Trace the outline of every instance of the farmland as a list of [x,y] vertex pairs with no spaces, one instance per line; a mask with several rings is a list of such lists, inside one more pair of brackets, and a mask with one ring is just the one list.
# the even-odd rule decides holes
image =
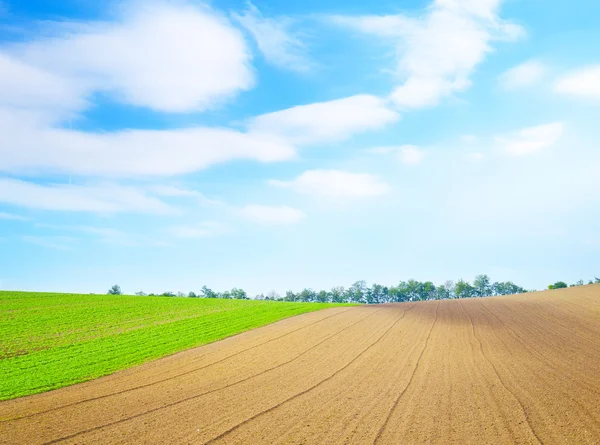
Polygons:
[[88,382],[50,392],[0,403],[0,442],[9,444],[80,443],[314,444],[492,444],[596,444],[600,442],[600,284],[513,296],[332,308],[295,317]]
[[278,303],[264,301],[89,295],[11,292],[0,292],[0,400],[36,393],[88,380],[179,351],[211,342],[288,317],[333,306],[326,304]]

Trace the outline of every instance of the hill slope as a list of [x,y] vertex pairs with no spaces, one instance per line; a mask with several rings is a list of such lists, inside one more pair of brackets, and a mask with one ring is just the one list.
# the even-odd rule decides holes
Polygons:
[[0,403],[0,437],[7,443],[133,443],[321,444],[330,443],[374,444],[421,443],[450,444],[560,444],[593,444],[600,443],[600,285],[515,296],[331,309],[296,317],[90,382],[39,395]]
[[212,299],[61,294],[12,292],[0,292],[0,400],[36,393],[88,380],[179,351],[218,340],[292,316],[334,306],[329,304],[283,303],[279,302]]

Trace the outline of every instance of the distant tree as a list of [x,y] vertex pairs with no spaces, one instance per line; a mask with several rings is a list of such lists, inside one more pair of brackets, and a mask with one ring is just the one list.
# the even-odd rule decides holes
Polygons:
[[339,286],[341,287],[333,287],[329,293],[330,294],[331,302],[336,303],[341,303],[346,302],[345,297],[345,291],[344,287]]
[[177,293],[178,298],[179,297],[184,297],[186,296],[183,292],[179,291]]
[[248,299],[246,292],[244,290],[236,288],[233,288],[230,292],[230,298],[237,299]]
[[367,294],[367,287],[365,281],[360,280],[354,283],[346,292],[346,301],[353,303],[361,303],[365,302],[366,292]]
[[475,296],[475,290],[470,283],[460,279],[455,286],[455,292],[456,298],[469,298]]
[[122,293],[121,289],[119,285],[114,285],[108,290],[107,294],[112,295],[122,295]]
[[288,290],[285,295],[284,300],[285,301],[291,302],[298,301],[298,295],[293,292],[294,291]]
[[322,290],[318,292],[316,296],[316,301],[322,303],[324,303],[330,301],[330,297],[329,292],[325,291],[326,290]]
[[298,300],[302,302],[312,302],[316,301],[317,294],[314,290],[309,288],[304,288],[298,295]]
[[212,290],[207,287],[208,286],[203,286],[201,290],[201,296],[204,298],[217,298],[218,296],[218,294]]
[[389,301],[389,289],[386,287],[378,284],[374,284],[371,288],[367,289],[366,296],[366,302],[369,304],[376,304],[385,303]]
[[594,283],[596,284],[600,283],[600,278],[594,277]]
[[490,283],[490,279],[486,274],[481,274],[476,276],[473,283],[474,293],[475,296],[480,297],[490,296],[492,293],[492,287]]
[[198,296],[195,292],[191,291],[188,293],[188,297],[193,298],[197,298]]
[[226,291],[218,293],[218,298],[227,299],[231,299],[232,297],[230,291]]
[[455,286],[453,281],[448,280],[443,284],[436,287],[436,299],[449,299],[454,297],[454,288]]
[[175,294],[173,292],[167,291],[168,292],[164,292],[160,295],[162,296],[169,297],[175,297]]
[[136,292],[135,295],[140,296],[146,296],[147,294],[142,291],[138,291],[140,292]]
[[575,283],[571,285],[571,287],[582,286],[584,285],[584,281],[581,279]]
[[272,290],[268,292],[266,299],[273,300],[273,301],[280,300],[281,298],[280,294],[274,290]]
[[548,286],[548,289],[556,289],[567,288],[568,286],[565,282],[559,281],[555,283]]

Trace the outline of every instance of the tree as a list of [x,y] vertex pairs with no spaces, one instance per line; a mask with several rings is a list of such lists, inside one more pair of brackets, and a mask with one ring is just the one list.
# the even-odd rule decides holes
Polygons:
[[179,291],[177,293],[178,298],[179,297],[185,297],[185,294],[183,292]]
[[188,297],[193,298],[197,298],[198,296],[195,292],[191,291],[188,293]]
[[203,286],[201,290],[201,296],[204,298],[217,298],[218,296],[218,294],[212,290],[207,287],[208,286]]
[[366,300],[368,304],[376,304],[385,303],[389,301],[389,289],[386,287],[378,284],[374,284],[371,288],[367,289],[366,296]]
[[486,274],[481,274],[476,276],[473,283],[474,293],[476,296],[481,297],[490,296],[492,292],[492,288],[490,284],[490,279]]
[[455,288],[455,292],[456,298],[469,298],[474,296],[475,289],[473,287],[470,283],[461,279],[456,283]]
[[122,295],[122,293],[121,289],[119,285],[114,285],[108,290],[107,294],[112,295]]
[[142,291],[138,291],[140,292],[136,292],[135,295],[140,296],[146,296],[147,294]]
[[449,280],[443,284],[436,287],[436,299],[448,299],[453,298],[454,294],[454,282]]
[[346,292],[346,298],[348,302],[357,303],[363,303],[365,300],[367,289],[365,281],[360,280],[354,283]]
[[246,292],[242,289],[234,288],[230,291],[230,294],[231,298],[236,299],[248,299]]
[[286,296],[285,294],[284,301],[292,302],[297,301],[299,300],[298,295],[293,292],[294,291],[289,290],[287,291],[286,292]]
[[567,288],[568,286],[565,282],[561,281],[559,281],[555,283],[548,286],[548,289],[556,289]]
[[346,302],[345,298],[345,294],[346,292],[344,288],[345,287],[333,287],[330,292],[329,295],[330,293],[331,302],[336,303],[341,303]]
[[172,292],[168,291],[161,293],[161,296],[170,297],[175,297],[175,294]]

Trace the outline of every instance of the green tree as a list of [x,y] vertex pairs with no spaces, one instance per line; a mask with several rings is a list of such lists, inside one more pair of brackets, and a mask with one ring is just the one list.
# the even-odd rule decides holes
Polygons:
[[456,298],[469,298],[475,296],[475,290],[470,283],[460,279],[455,286],[455,292]]
[[334,303],[341,303],[346,302],[345,298],[345,294],[346,292],[344,288],[345,287],[335,287],[331,289],[330,293],[331,301]]
[[476,276],[473,285],[474,291],[474,295],[480,297],[490,296],[492,293],[492,287],[490,284],[490,279],[486,274],[481,274]]
[[231,298],[236,299],[248,299],[248,297],[246,293],[243,289],[233,288],[230,292],[230,294]]
[[203,286],[201,290],[201,296],[204,298],[218,298],[218,294],[206,286]]
[[119,285],[114,285],[108,290],[107,294],[110,295],[122,295],[122,293],[121,289]]
[[567,288],[568,286],[565,282],[561,281],[559,281],[555,283],[548,286],[548,289],[556,289]]
[[361,280],[354,283],[346,292],[346,297],[348,302],[357,303],[364,303],[366,298],[367,288],[365,281]]
[[197,298],[198,296],[195,292],[191,291],[188,293],[188,297],[193,298]]

